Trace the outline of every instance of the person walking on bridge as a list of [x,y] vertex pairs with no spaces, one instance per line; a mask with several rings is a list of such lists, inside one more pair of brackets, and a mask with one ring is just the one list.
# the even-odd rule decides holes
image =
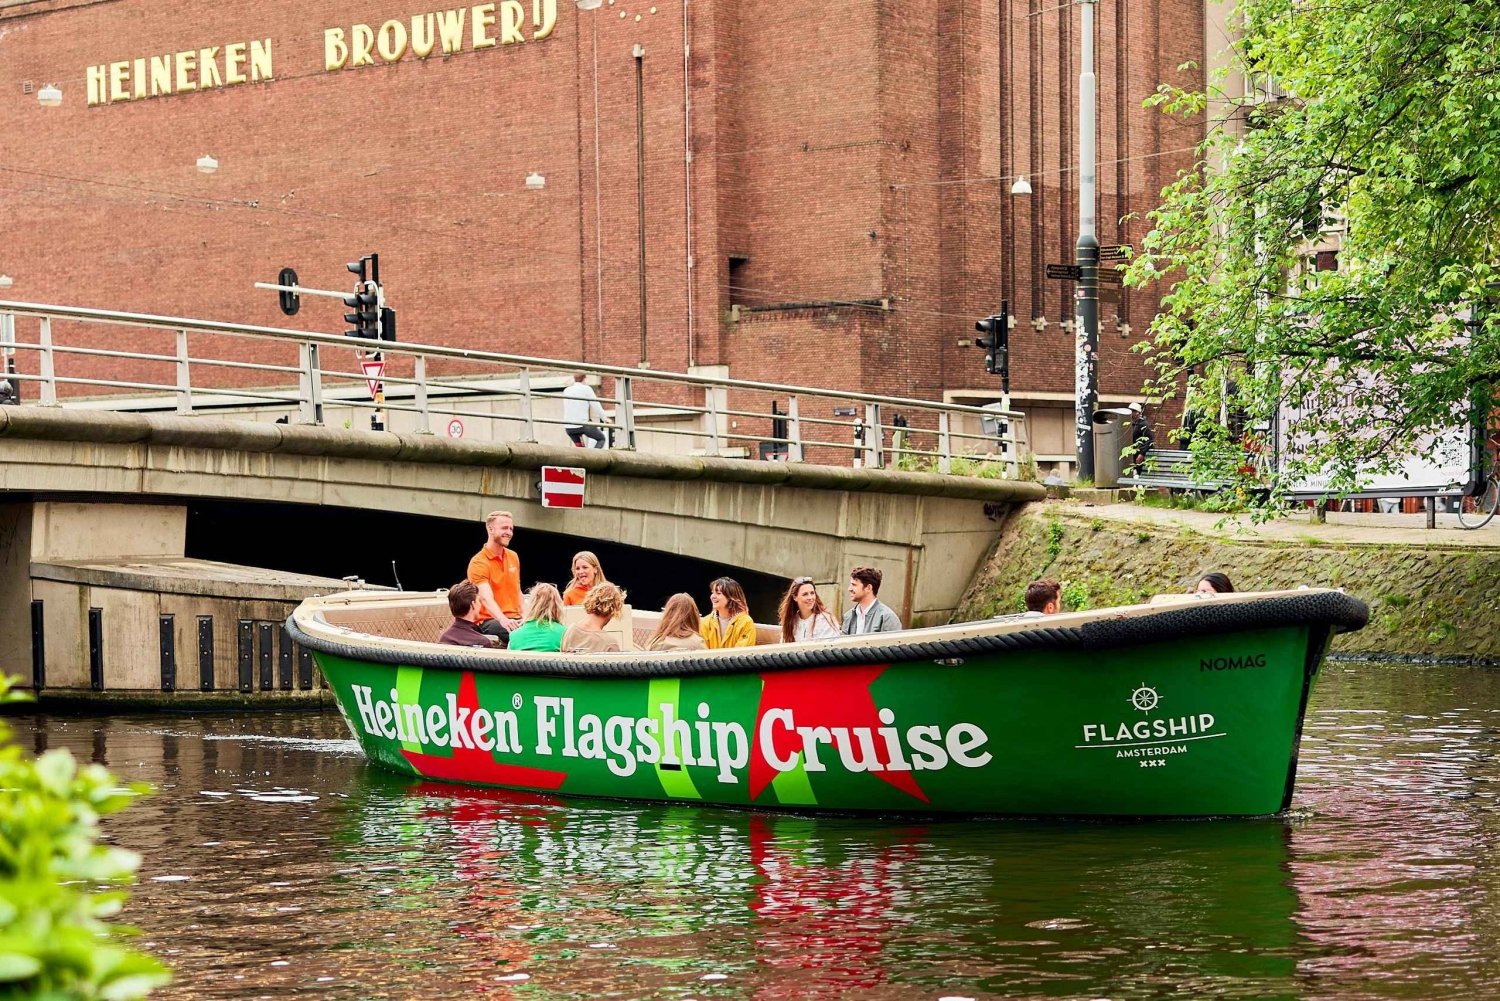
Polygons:
[[595,448],[607,448],[606,436],[598,425],[605,421],[605,415],[599,400],[592,387],[587,384],[585,373],[574,373],[574,382],[562,391],[564,429],[575,446],[583,447],[583,438],[593,440]]
[[521,625],[522,596],[519,557],[508,546],[514,534],[513,515],[507,511],[493,511],[485,517],[485,525],[488,536],[487,542],[469,562],[467,578],[475,584],[479,591],[480,613],[477,623],[481,632],[498,637],[501,646],[506,646],[509,632]]

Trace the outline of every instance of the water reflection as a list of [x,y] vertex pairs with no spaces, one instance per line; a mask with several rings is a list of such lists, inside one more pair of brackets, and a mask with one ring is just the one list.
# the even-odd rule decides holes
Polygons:
[[1427,997],[1485,992],[1499,975],[1494,896],[1498,676],[1467,668],[1423,669],[1362,665],[1331,669],[1309,714],[1295,814],[1285,821],[1121,824],[990,822],[913,823],[593,802],[411,783],[367,769],[337,716],[20,719],[17,729],[25,746],[65,748],[162,787],[158,795],[111,822],[112,837],[147,857],[128,916],[179,973],[167,997],[240,998],[316,992],[327,997],[624,997],[989,996],[1154,998],[1173,991],[1225,997]]

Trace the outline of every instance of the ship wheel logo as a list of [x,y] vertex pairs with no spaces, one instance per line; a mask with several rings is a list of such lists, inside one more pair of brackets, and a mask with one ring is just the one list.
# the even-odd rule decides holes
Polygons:
[[1157,707],[1159,703],[1159,697],[1156,690],[1144,684],[1133,691],[1130,698],[1131,706],[1143,712],[1148,712]]

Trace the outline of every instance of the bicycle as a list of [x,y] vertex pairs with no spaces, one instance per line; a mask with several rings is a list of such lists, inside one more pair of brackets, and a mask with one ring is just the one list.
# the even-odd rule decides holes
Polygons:
[[1497,463],[1493,436],[1489,436],[1479,451],[1473,477],[1464,494],[1459,498],[1457,514],[1460,527],[1471,530],[1482,528],[1494,518],[1500,502],[1500,467]]

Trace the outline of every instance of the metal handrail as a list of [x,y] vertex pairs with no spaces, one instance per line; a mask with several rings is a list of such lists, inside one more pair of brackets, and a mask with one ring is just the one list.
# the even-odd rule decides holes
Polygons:
[[[929,456],[947,472],[957,443],[978,442],[1001,446],[1002,454],[972,456],[1007,463],[1014,475],[1017,459],[1017,427],[1025,418],[1017,411],[834,389],[742,380],[426,344],[364,341],[322,332],[83,307],[0,300],[0,316],[37,318],[41,336],[25,343],[15,337],[13,319],[3,349],[14,386],[40,384],[41,403],[59,406],[58,386],[83,386],[151,392],[174,402],[179,413],[193,413],[193,394],[212,394],[221,406],[252,406],[234,401],[259,400],[296,407],[302,423],[322,423],[324,384],[356,386],[365,374],[321,369],[319,348],[373,351],[412,359],[416,369],[410,378],[393,374],[381,381],[404,388],[400,400],[329,399],[338,406],[415,415],[418,432],[429,432],[432,415],[520,423],[522,440],[535,440],[535,425],[560,425],[563,421],[533,414],[532,372],[578,372],[617,380],[616,399],[600,398],[601,405],[615,407],[615,428],[625,434],[616,447],[635,448],[641,432],[703,439],[710,455],[732,442],[768,442],[784,447],[794,461],[804,460],[806,448],[837,449],[873,465],[883,465],[885,454]],[[121,351],[56,343],[51,323],[58,320],[145,328],[177,335],[176,354]],[[188,333],[266,339],[298,349],[298,364],[287,365],[190,354],[186,343]],[[175,366],[174,384],[58,374],[55,360],[63,354]],[[193,386],[192,366],[289,375],[297,380],[297,386]],[[426,377],[427,363],[437,359],[504,369],[517,386],[465,384],[463,376]],[[514,399],[521,413],[472,413],[433,405],[429,392],[450,403],[454,395],[479,399]],[[636,386],[653,382],[701,393],[701,404],[637,400]],[[798,401],[809,398],[860,404],[849,421],[800,414]],[[760,393],[787,398],[788,412],[765,412],[729,406],[731,394]],[[1003,438],[953,429],[949,418],[959,415],[1006,422],[1009,430]],[[882,408],[924,413],[937,427],[897,425],[881,420]],[[785,421],[786,434],[747,434],[729,426],[732,420]],[[802,437],[803,425],[844,427],[852,432],[850,441],[832,442]],[[698,428],[639,425],[640,412],[697,420]],[[13,357],[21,350],[38,354],[38,375],[16,374]],[[903,447],[886,446],[886,434],[905,430]],[[917,447],[916,438],[936,440],[933,449]],[[88,405],[105,406],[114,400],[94,398]],[[540,398],[557,399],[550,391]]]

